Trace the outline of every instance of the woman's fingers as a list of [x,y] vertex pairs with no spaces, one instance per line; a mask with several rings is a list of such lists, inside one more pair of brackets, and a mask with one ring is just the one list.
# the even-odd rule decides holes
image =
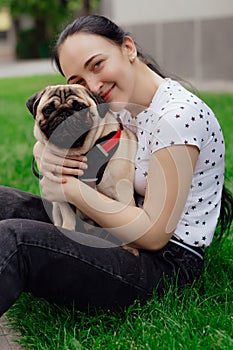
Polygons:
[[83,173],[83,170],[87,169],[87,164],[82,162],[82,161],[67,160],[62,158],[63,159],[55,159],[54,158],[53,163],[46,162],[46,167],[51,171],[57,174],[75,175],[79,175],[80,177]]
[[58,176],[54,174],[51,172],[46,171],[43,175],[45,176],[43,177],[47,177],[50,180],[57,183],[65,183],[65,180],[61,177],[63,176]]
[[37,164],[38,168],[42,175],[46,176],[48,178],[53,181],[60,182],[62,175],[79,176],[83,175],[88,166],[86,162],[87,162],[87,158],[84,156],[69,156],[69,155],[65,158],[62,156],[57,155],[59,154],[54,154],[49,147],[45,147],[41,142],[37,142],[34,147],[34,154]]
[[[78,169],[82,169],[84,170],[88,168],[87,163],[85,163],[86,159],[87,158],[82,156],[83,157],[79,157],[81,158],[76,160],[68,158],[62,159],[62,165],[61,163],[62,168]],[[57,164],[59,164],[58,162]]]
[[81,170],[87,168],[86,164],[80,163],[79,163],[76,165],[80,168],[71,167],[67,167],[59,165],[52,165],[51,168],[51,172],[52,172],[57,175],[66,175],[77,176],[81,176],[84,174],[84,170]]
[[41,171],[42,173],[46,171],[49,171],[55,174],[62,175],[62,174],[67,175],[79,176],[83,175],[83,170],[87,169],[87,163],[82,162],[87,158],[81,157],[79,158],[82,160],[76,160],[64,158],[58,156],[51,153],[46,153],[42,158],[40,163]]

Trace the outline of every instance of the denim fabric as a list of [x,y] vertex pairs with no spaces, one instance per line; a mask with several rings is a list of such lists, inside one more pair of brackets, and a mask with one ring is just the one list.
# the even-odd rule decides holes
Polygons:
[[[52,224],[47,213],[51,208],[51,203],[42,201],[40,197],[14,189],[0,186],[0,304],[0,316],[18,299],[22,292],[30,292],[51,302],[70,307],[74,305],[76,309],[99,308],[116,310],[130,305],[137,299],[143,303],[151,297],[154,291],[160,294],[164,291],[165,278],[174,281],[181,287],[190,284],[200,275],[203,264],[202,260],[184,248],[170,242],[162,249],[156,252],[141,250],[139,258],[118,246],[109,245],[99,237],[93,237],[85,233],[75,233],[80,238],[79,242],[73,240],[71,232],[59,229]],[[48,210],[43,209],[45,202]],[[103,249],[103,242],[107,244]]]

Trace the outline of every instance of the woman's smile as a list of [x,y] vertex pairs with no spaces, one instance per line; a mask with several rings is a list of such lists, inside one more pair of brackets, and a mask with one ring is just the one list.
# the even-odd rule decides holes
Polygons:
[[105,92],[106,93],[101,94],[102,99],[106,102],[109,100],[116,85],[117,84],[113,84],[113,85],[110,89]]

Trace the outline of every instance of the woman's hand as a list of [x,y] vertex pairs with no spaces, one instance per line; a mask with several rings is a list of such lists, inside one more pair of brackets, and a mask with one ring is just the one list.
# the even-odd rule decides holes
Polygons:
[[41,191],[44,197],[48,200],[52,202],[64,202],[62,201],[68,202],[69,200],[68,198],[70,194],[70,192],[74,191],[75,186],[79,186],[78,185],[79,180],[72,176],[67,176],[65,179],[64,183],[58,183],[58,181],[54,181],[49,179],[48,177],[44,176],[40,181]]
[[82,176],[86,168],[87,170],[87,164],[85,163],[87,160],[85,156],[76,156],[71,158],[59,156],[58,154],[53,153],[52,149],[37,141],[34,146],[33,153],[40,173],[48,179],[52,181],[60,183],[62,182],[66,182],[66,179],[61,175],[78,176]]

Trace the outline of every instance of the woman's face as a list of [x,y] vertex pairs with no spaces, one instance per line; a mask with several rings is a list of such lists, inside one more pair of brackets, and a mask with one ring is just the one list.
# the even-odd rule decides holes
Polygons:
[[100,95],[106,102],[110,103],[110,107],[114,107],[114,102],[120,102],[125,106],[127,102],[134,102],[135,71],[133,70],[132,58],[136,56],[136,49],[133,40],[127,36],[122,46],[118,46],[101,36],[87,33],[79,33],[68,37],[59,49],[59,59],[62,70],[69,84],[81,84],[85,86],[94,93]]

